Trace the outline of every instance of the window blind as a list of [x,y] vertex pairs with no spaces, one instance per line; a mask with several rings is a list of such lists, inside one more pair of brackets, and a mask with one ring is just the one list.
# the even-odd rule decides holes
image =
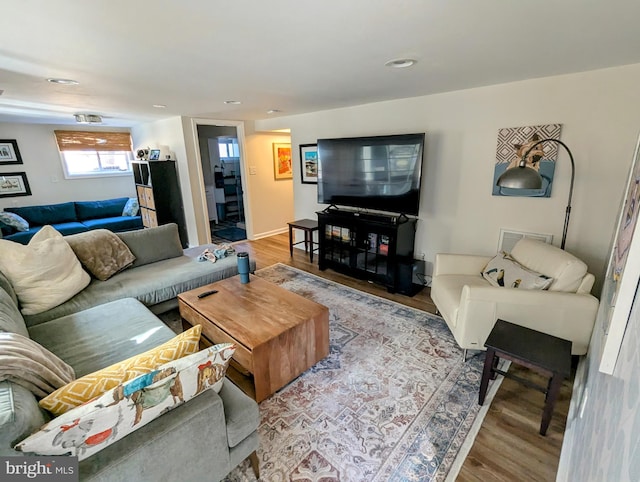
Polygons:
[[73,131],[66,131],[54,130],[59,150],[62,151],[83,151],[87,150],[94,151],[132,151],[131,135],[127,132]]

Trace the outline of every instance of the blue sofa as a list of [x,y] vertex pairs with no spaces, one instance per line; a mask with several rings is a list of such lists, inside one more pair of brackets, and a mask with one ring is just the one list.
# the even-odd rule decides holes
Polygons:
[[143,227],[141,216],[123,216],[123,210],[129,198],[123,197],[108,200],[96,201],[68,202],[57,204],[17,207],[6,207],[4,211],[14,213],[23,218],[29,223],[29,229],[25,231],[17,231],[6,226],[2,227],[2,238],[23,244],[27,244],[35,234],[43,225],[51,225],[63,235],[75,234],[95,229],[107,229],[114,232],[119,232],[139,229]]

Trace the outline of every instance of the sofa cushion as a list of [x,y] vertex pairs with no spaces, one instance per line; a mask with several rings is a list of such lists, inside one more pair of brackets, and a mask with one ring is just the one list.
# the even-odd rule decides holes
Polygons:
[[131,265],[135,258],[125,243],[111,231],[102,229],[91,231],[70,236],[65,238],[82,264],[89,272],[98,279],[104,281],[123,269]]
[[499,253],[487,263],[481,274],[492,286],[522,289],[548,289],[553,279],[547,276],[529,269],[523,266],[519,263],[510,255],[504,251]]
[[29,328],[30,337],[47,348],[73,367],[78,378],[118,362],[149,350],[174,338],[176,334],[164,324],[140,302],[131,298],[126,298],[100,305]]
[[554,279],[548,291],[576,292],[587,272],[587,265],[582,261],[566,251],[552,245],[540,241],[524,238],[517,242],[510,254],[520,263],[530,269],[546,275]]
[[114,232],[134,230],[141,229],[143,226],[141,216],[116,216],[118,217],[113,217],[87,220],[83,221],[83,225],[89,230],[100,229],[107,229]]
[[44,397],[74,380],[75,374],[72,368],[54,354],[34,341],[27,337],[16,333],[0,333],[0,381],[8,380],[30,390],[36,397]]
[[46,205],[19,207],[6,207],[4,211],[16,213],[27,221],[31,227],[49,225],[77,221],[75,207],[73,202]]
[[126,197],[97,201],[91,201],[75,202],[75,210],[77,215],[77,219],[81,221],[99,218],[117,217],[122,215],[123,208],[128,200],[129,199]]
[[138,214],[139,210],[139,203],[137,198],[129,198],[124,207],[122,212],[122,216],[135,216]]
[[198,351],[201,331],[201,326],[197,325],[163,344],[148,351],[82,377],[60,388],[40,401],[39,405],[55,415],[60,415],[106,392],[119,384],[156,369],[163,364]]
[[45,226],[34,236],[27,246],[10,241],[0,240],[0,247],[4,255],[0,258],[0,269],[10,281],[19,299],[22,313],[27,315],[40,313],[60,304],[72,297],[88,285],[90,281],[90,277],[83,269],[77,258],[63,236],[50,226]]
[[186,291],[233,276],[237,274],[237,263],[236,256],[229,256],[214,263],[197,261],[187,256],[181,256],[134,268],[127,268],[105,281],[94,280],[83,290],[68,301],[45,312],[34,315],[25,316],[25,321],[28,327],[112,301],[128,297],[136,298],[148,307],[170,300],[174,300],[181,292]]
[[27,221],[17,214],[10,212],[0,212],[0,223],[12,228],[16,231],[22,232],[29,229],[29,225]]
[[178,232],[178,227],[174,222],[161,226],[124,233],[118,233],[118,236],[125,242],[136,258],[132,266],[134,268],[159,261],[184,255]]
[[152,371],[116,386],[96,400],[72,410],[48,423],[39,431],[18,444],[15,450],[46,455],[64,455],[70,452],[83,460],[183,403],[192,399],[208,389],[219,391],[224,380],[224,374],[235,349],[230,343],[211,347],[187,357],[164,364]]
[[46,422],[45,412],[40,409],[34,396],[30,391],[25,388],[10,382],[9,381],[0,382],[0,454],[4,456],[9,455],[15,456],[16,454],[12,449],[13,445],[35,431]]

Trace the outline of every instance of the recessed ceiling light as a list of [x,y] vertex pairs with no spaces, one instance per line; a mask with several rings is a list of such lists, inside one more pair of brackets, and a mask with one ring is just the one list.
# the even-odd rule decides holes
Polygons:
[[78,81],[70,79],[58,78],[47,78],[46,80],[51,83],[69,85],[78,85],[79,83]]
[[271,109],[267,111],[267,114],[273,114],[281,112],[281,110],[275,109]]
[[235,100],[227,100],[223,102],[228,105],[238,105],[242,103],[241,101]]
[[387,61],[384,65],[387,67],[396,68],[405,68],[410,67],[416,64],[418,62],[414,59],[406,58],[398,58],[400,59],[395,59]]
[[163,109],[167,107],[165,104],[164,104],[154,104],[152,105],[154,108]]

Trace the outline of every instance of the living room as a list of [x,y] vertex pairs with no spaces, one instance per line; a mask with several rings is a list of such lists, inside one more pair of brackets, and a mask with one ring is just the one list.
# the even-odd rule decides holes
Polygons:
[[[363,96],[355,103],[340,104],[332,98],[325,104],[297,112],[284,108],[275,115],[247,116],[232,110],[203,111],[197,107],[146,116],[139,122],[128,121],[104,125],[98,129],[131,131],[133,147],[167,145],[174,154],[180,176],[190,246],[208,242],[204,189],[198,174],[195,127],[200,121],[221,122],[242,127],[246,170],[255,165],[258,176],[247,175],[247,223],[250,240],[285,231],[287,220],[311,218],[325,206],[318,203],[316,185],[302,183],[299,145],[316,143],[317,139],[422,132],[426,134],[421,197],[415,242],[417,256],[424,254],[427,276],[431,273],[437,252],[496,254],[500,228],[553,235],[553,244],[560,245],[571,169],[567,153],[560,149],[551,198],[500,197],[491,195],[498,129],[556,123],[563,125],[560,139],[570,147],[576,160],[572,215],[565,249],[584,261],[597,278],[592,293],[600,297],[617,218],[637,140],[640,123],[637,88],[640,77],[640,58],[588,64],[540,74],[533,64],[519,75],[493,82],[490,75],[473,86],[452,83],[450,88],[419,95],[404,95],[412,81],[410,68],[384,73],[393,76],[396,92],[384,100]],[[619,359],[631,360],[613,377],[598,373],[602,326],[596,325],[590,351],[577,374],[557,480],[633,480],[637,475],[631,457],[637,447],[638,395],[632,375],[640,362],[636,353],[639,319],[634,309]],[[136,195],[131,178],[64,180],[52,130],[61,127],[71,128],[69,122],[33,121],[1,111],[0,139],[17,139],[24,162],[18,170],[26,171],[34,196],[0,199],[0,207],[78,200],[94,200]],[[273,173],[272,143],[291,142],[293,179],[266,183]],[[470,18],[458,25],[459,36],[467,35],[474,27]],[[17,68],[10,71],[18,84],[32,78]],[[599,26],[595,20],[584,20],[583,31],[596,32]],[[327,82],[326,91],[339,91],[343,79]],[[74,69],[57,66],[55,72],[73,78]],[[607,449],[600,448],[599,430],[607,432]],[[477,71],[491,71],[494,64],[476,65]],[[166,73],[157,67],[147,75],[159,77]],[[283,42],[291,41],[279,31],[273,35]],[[633,18],[632,5],[620,10]],[[0,101],[12,98],[9,86]],[[308,94],[332,97],[319,89]],[[419,59],[417,66],[436,60]],[[229,100],[236,97],[235,92],[225,92]],[[567,54],[563,61],[569,64],[573,58]],[[260,109],[281,107],[273,103]],[[285,102],[283,94],[273,98]],[[572,41],[580,45],[579,34]],[[555,7],[547,4],[547,14]]]

